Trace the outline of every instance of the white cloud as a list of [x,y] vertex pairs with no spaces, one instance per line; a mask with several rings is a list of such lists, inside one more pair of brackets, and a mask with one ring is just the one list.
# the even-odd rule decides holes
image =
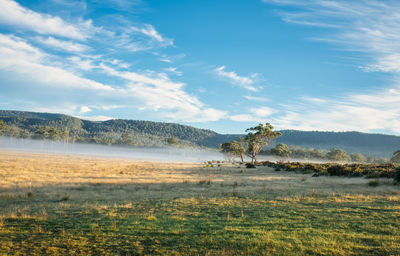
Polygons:
[[145,24],[143,28],[139,29],[139,31],[145,35],[146,35],[155,40],[160,42],[164,42],[168,40],[164,38],[160,35],[158,31],[157,32],[153,26],[149,24]]
[[[124,21],[122,25],[118,28],[114,27],[110,28],[116,30],[112,33],[110,33],[109,38],[104,41],[110,40],[110,44],[111,43],[118,48],[127,50],[131,52],[135,52],[148,51],[155,48],[160,48],[174,46],[173,39],[162,36],[152,25],[148,24],[134,26],[130,25],[129,21]],[[161,57],[160,61],[171,63],[173,61],[164,54],[157,54],[153,53],[153,54]]]
[[49,65],[46,61],[46,54],[43,54],[39,49],[35,48],[27,43],[22,39],[17,37],[0,34],[0,69],[4,71],[6,70],[18,74],[23,74],[23,79],[32,82],[37,82],[51,86],[59,86],[107,91],[111,91],[114,89],[108,85],[104,85],[98,82],[80,77],[60,67]]
[[182,72],[177,70],[177,68],[173,67],[169,67],[171,68],[166,68],[165,71],[172,73],[179,76],[182,76]]
[[259,97],[247,95],[243,97],[246,98],[248,100],[252,101],[265,102],[270,101],[266,98],[262,97]]
[[93,61],[92,59],[83,59],[80,57],[76,56],[73,56],[68,58],[68,60],[72,63],[74,68],[81,69],[79,70],[89,71],[97,67],[97,66]]
[[274,119],[280,128],[284,128],[310,130],[351,131],[376,132],[385,130],[394,133],[400,133],[400,89],[392,89],[368,94],[355,94],[349,95],[339,100],[326,99],[316,100],[305,100],[297,104],[287,107],[284,115]]
[[126,71],[119,71],[102,64],[101,67],[107,74],[124,79],[128,82],[129,92],[136,98],[143,103],[142,109],[150,109],[154,111],[158,111],[168,118],[175,120],[189,122],[197,122],[216,121],[222,118],[226,115],[227,112],[207,107],[194,96],[188,94],[183,90],[184,84],[170,80],[166,74],[160,73],[159,74],[130,72]]
[[236,115],[231,115],[229,118],[230,120],[238,122],[255,122],[260,121],[257,119],[253,117],[255,116],[248,114],[238,114]]
[[256,108],[252,108],[248,109],[247,113],[242,114],[230,115],[229,118],[230,120],[238,122],[253,122],[262,123],[270,121],[267,119],[271,119],[270,116],[276,112],[268,107],[258,107]]
[[110,120],[115,119],[115,118],[108,116],[100,115],[88,116],[72,115],[74,116],[81,119],[91,121],[106,121]]
[[[55,104],[63,104],[78,105],[77,98],[89,104],[79,108],[77,114],[82,114],[90,112],[89,105],[102,105],[107,106],[124,105],[135,108],[141,107],[145,110],[149,110],[157,114],[163,119],[168,118],[176,121],[197,122],[215,121],[224,117],[227,112],[208,107],[203,104],[197,97],[190,95],[183,90],[184,84],[172,81],[165,73],[158,73],[151,71],[141,73],[135,72],[121,71],[113,67],[108,66],[103,63],[96,64],[96,68],[101,69],[114,79],[119,78],[126,81],[118,88],[85,78],[50,61],[47,54],[43,53],[38,49],[28,44],[25,40],[13,36],[0,34],[0,72],[7,72],[12,79],[17,79],[21,85],[26,83],[27,89],[35,87],[46,88],[46,94],[56,93],[63,96],[65,90],[75,96],[69,97],[65,95],[63,101]],[[73,65],[83,60],[80,59],[70,59]],[[55,100],[51,99],[54,105]]]
[[84,21],[80,21],[79,24],[71,24],[67,23],[59,17],[35,12],[20,5],[16,2],[12,0],[0,0],[0,23],[3,24],[25,29],[33,31],[40,34],[56,35],[58,36],[80,40],[85,40],[89,35],[90,31],[97,30],[92,25],[91,20]]
[[259,108],[252,108],[250,111],[256,115],[256,116],[261,117],[266,117],[271,115],[275,112],[273,110],[267,107],[261,107]]
[[257,91],[261,88],[255,86],[256,83],[258,78],[257,79],[258,74],[252,74],[250,77],[240,76],[236,73],[231,71],[227,71],[225,70],[225,66],[222,66],[215,69],[216,74],[220,77],[226,79],[233,84],[237,85],[241,87],[250,91]]
[[[294,1],[290,0],[263,0],[263,2],[271,4],[295,6],[290,12],[286,11],[281,11],[282,18],[287,22],[310,26],[324,27],[328,29],[323,37],[313,39],[339,46],[344,50],[360,53],[368,59],[360,58],[363,62],[359,64],[362,70],[370,72],[378,71],[391,73],[396,78],[400,72],[400,1],[392,1],[362,0],[364,1],[326,0]],[[341,131],[354,130],[368,132],[377,132],[382,131],[400,134],[400,89],[399,82],[395,81],[391,87],[376,90],[361,94],[350,93],[338,98],[304,97],[290,106],[284,106],[285,114],[274,119],[280,128],[286,128],[312,130],[326,130]]]
[[46,37],[48,38],[41,37],[37,37],[36,40],[43,44],[63,51],[75,53],[80,53],[89,50],[88,46],[82,44],[76,43],[70,41],[60,40],[53,37]]
[[347,50],[362,52],[362,53],[371,58],[371,63],[362,64],[362,68],[367,71],[400,72],[400,14],[400,1],[390,1],[365,0],[361,1],[333,0],[328,1],[324,0],[297,1],[279,0],[263,0],[263,2],[272,4],[297,6],[296,11],[284,11],[280,12],[283,19],[287,22],[310,26],[317,26],[331,29],[329,34],[324,37],[314,39],[339,45]]
[[84,114],[92,111],[92,109],[91,109],[87,106],[82,106],[79,111],[80,114]]

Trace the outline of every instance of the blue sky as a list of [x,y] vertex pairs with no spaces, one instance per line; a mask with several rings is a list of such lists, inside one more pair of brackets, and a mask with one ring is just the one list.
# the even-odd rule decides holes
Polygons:
[[400,135],[400,15],[400,1],[288,0],[220,0],[216,1],[152,0],[41,0],[0,0],[0,109],[63,113],[91,120],[104,120],[116,118],[173,122],[211,129],[221,133],[243,133],[245,129],[261,122],[269,122],[279,129],[376,132]]

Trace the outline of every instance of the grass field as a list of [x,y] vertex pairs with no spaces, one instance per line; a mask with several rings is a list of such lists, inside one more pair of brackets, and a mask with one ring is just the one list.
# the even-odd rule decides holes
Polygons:
[[60,155],[31,154],[1,151],[0,156],[0,255],[228,255],[400,255],[400,186],[392,184],[392,179],[377,179],[372,187],[370,180],[364,178],[332,177],[277,171],[271,168],[262,166],[250,170],[238,165],[226,164],[207,167],[203,164],[157,163]]

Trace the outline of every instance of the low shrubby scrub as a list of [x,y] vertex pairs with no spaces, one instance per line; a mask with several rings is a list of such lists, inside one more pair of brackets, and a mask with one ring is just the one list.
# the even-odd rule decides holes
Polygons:
[[400,182],[400,164],[389,163],[387,164],[357,164],[353,163],[349,164],[325,163],[313,163],[291,162],[274,162],[267,161],[259,163],[261,164],[275,169],[276,170],[282,170],[299,172],[306,173],[315,173],[314,177],[323,175],[330,176],[362,177],[371,178],[394,178],[396,182]]

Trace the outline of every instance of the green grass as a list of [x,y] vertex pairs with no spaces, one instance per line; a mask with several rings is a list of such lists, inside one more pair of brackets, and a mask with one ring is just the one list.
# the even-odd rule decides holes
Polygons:
[[58,202],[44,215],[40,213],[34,213],[29,216],[16,216],[3,219],[0,230],[0,253],[8,255],[43,255],[47,254],[60,255],[72,254],[89,255],[136,255],[140,254],[195,255],[372,255],[398,255],[400,251],[400,202],[381,197],[371,197],[338,195],[334,196],[316,196],[308,195],[299,197],[275,198],[245,198],[231,197],[158,199],[116,203],[112,205],[106,203],[79,205],[72,203]]
[[17,155],[2,153],[0,157],[0,255],[211,255],[400,255],[400,186],[394,185],[391,178],[377,178],[378,187],[370,187],[371,180],[361,177],[313,176],[313,173],[293,172],[277,172],[266,166],[248,169],[237,165],[224,165],[213,167],[190,164],[142,163],[118,160],[38,155]]

